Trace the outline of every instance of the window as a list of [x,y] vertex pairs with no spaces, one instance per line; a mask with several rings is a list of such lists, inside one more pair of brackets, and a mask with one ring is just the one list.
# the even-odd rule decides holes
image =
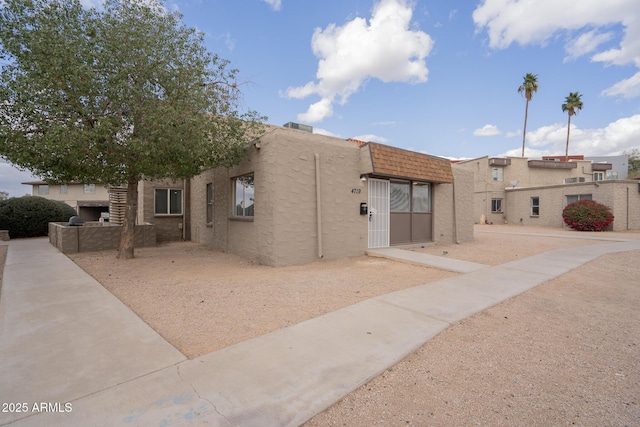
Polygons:
[[495,181],[503,181],[504,179],[504,170],[505,169],[497,167],[499,168],[492,168],[492,180]]
[[430,184],[426,183],[413,182],[412,191],[412,212],[431,213],[431,198],[430,196],[431,188]]
[[604,180],[604,172],[594,172],[593,175],[593,180],[596,181],[600,181]]
[[68,186],[66,184],[62,184],[61,186],[60,184],[60,194],[67,194],[68,192]]
[[95,184],[84,184],[84,193],[87,194],[94,194],[95,192]]
[[182,215],[182,189],[155,189],[155,215]]
[[49,186],[47,185],[39,185],[38,188],[38,194],[41,195],[48,195],[49,193]]
[[254,174],[244,176],[238,177],[233,180],[234,198],[233,202],[234,210],[233,215],[237,217],[254,217]]
[[410,194],[410,186],[408,182],[393,182],[393,180],[390,184],[390,212],[410,212],[410,201],[411,203]]
[[391,182],[390,184],[390,211],[397,213],[407,213],[411,212],[420,213],[431,213],[431,184],[422,182]]
[[501,213],[502,211],[502,203],[503,199],[492,199],[491,202],[491,212],[494,213]]
[[209,182],[206,186],[206,223],[209,224],[213,223],[213,184]]
[[531,197],[531,205],[530,203],[531,209],[531,216],[536,217],[540,216],[539,215],[539,208],[540,204],[539,201],[539,197]]
[[574,202],[581,200],[592,200],[592,195],[590,194],[583,194],[581,195],[567,195],[566,198],[567,205]]

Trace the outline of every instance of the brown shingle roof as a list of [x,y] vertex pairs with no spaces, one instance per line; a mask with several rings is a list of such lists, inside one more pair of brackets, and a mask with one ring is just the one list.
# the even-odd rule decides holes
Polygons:
[[428,181],[442,183],[453,183],[454,180],[451,168],[451,164],[449,160],[415,152],[370,142],[368,145],[370,151],[373,168],[373,174],[388,177],[393,177]]

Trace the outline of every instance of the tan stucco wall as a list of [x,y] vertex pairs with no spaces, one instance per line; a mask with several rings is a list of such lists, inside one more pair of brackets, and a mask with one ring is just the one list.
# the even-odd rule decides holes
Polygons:
[[[261,137],[260,148],[250,147],[247,158],[237,166],[228,170],[221,168],[204,173],[192,180],[192,240],[224,249],[265,265],[278,266],[301,264],[364,254],[367,246],[367,217],[359,215],[359,204],[367,201],[367,183],[360,180],[360,149],[356,144],[338,139],[291,129],[279,128]],[[255,215],[252,221],[231,220],[232,178],[254,172],[255,184]],[[317,224],[315,158],[318,153],[321,176],[322,258],[319,257]],[[211,227],[206,227],[206,183],[214,181],[214,222]]]
[[[609,181],[600,181],[597,186],[593,183],[581,183],[557,186],[539,187],[521,189],[507,190],[506,199],[506,218],[509,223],[519,224],[522,217],[522,225],[528,225],[554,227],[566,227],[562,219],[562,211],[566,205],[566,195],[592,194],[592,199],[610,207],[614,216],[613,229],[617,231],[640,229],[640,193],[638,189],[638,182],[627,180],[611,180]],[[530,217],[530,197],[540,197],[540,217]]]
[[433,192],[433,242],[438,243],[461,243],[473,241],[474,232],[473,227],[474,222],[473,213],[473,174],[469,171],[458,169],[452,169],[454,176],[455,184],[432,184]]

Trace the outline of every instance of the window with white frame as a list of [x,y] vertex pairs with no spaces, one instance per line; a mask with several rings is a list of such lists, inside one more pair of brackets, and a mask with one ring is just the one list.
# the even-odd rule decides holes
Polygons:
[[252,174],[241,176],[233,179],[233,216],[238,217],[254,217],[254,175]]
[[495,181],[503,181],[504,179],[504,169],[502,168],[496,167],[498,168],[492,168],[492,180]]
[[495,198],[491,200],[491,212],[494,213],[502,213],[502,205],[503,199],[499,198]]
[[94,194],[95,192],[95,184],[84,184],[84,193],[87,194]]
[[567,205],[574,202],[582,200],[592,200],[592,194],[582,194],[580,195],[567,195],[566,198],[566,203]]
[[206,223],[208,224],[212,224],[213,222],[213,183],[208,183],[206,186]]
[[38,185],[38,194],[41,195],[48,195],[49,193],[49,186],[47,185]]
[[593,172],[593,180],[596,181],[602,181],[605,179],[605,175],[604,172],[600,171],[596,171],[598,172]]
[[163,189],[155,189],[155,215],[182,215],[182,189],[174,189],[167,188]]
[[539,197],[531,197],[530,202],[530,215],[533,217],[537,217],[539,216],[540,208],[540,202]]

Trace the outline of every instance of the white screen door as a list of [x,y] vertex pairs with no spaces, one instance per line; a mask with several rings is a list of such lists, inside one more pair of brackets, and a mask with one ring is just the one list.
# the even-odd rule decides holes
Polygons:
[[368,248],[389,247],[389,195],[390,188],[388,180],[368,179],[368,203],[369,213],[368,236]]

